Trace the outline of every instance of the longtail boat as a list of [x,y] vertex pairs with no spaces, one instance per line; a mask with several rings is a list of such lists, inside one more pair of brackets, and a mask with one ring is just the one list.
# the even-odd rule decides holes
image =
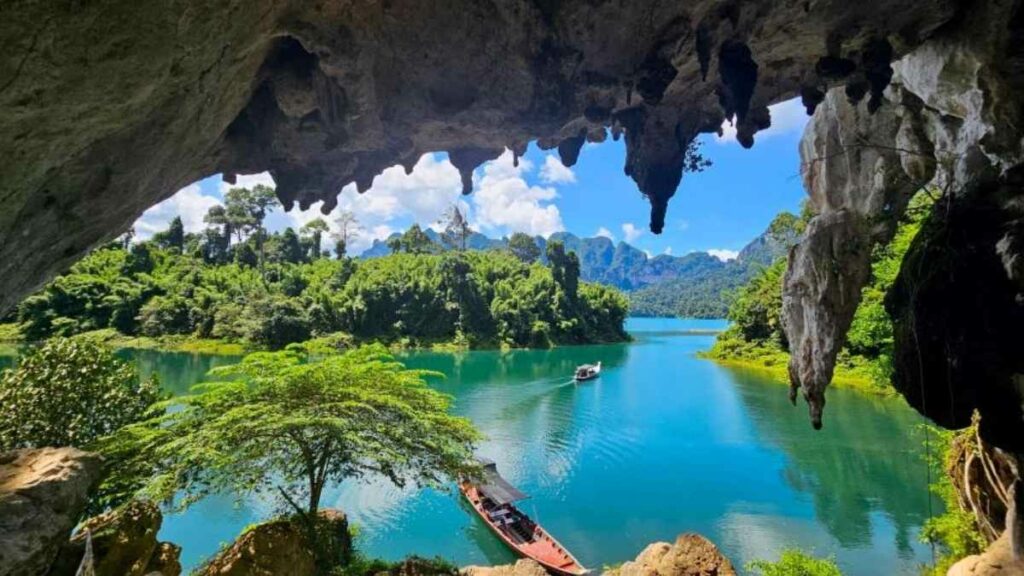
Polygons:
[[484,522],[511,550],[520,556],[534,560],[556,575],[579,576],[590,573],[573,555],[539,525],[515,507],[513,503],[529,497],[501,478],[494,462],[481,459],[479,463],[482,469],[481,477],[473,480],[462,478],[459,483],[460,490],[469,503]]

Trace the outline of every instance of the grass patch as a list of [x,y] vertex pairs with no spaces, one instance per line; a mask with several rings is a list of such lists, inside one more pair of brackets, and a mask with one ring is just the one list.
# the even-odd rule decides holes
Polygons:
[[136,336],[125,335],[113,329],[109,328],[82,333],[75,337],[85,339],[114,348],[141,349],[174,352],[186,352],[200,354],[223,355],[241,355],[253,350],[251,346],[242,343],[213,339],[207,339],[184,335],[172,335],[156,337]]
[[11,322],[13,323],[0,323],[0,343],[11,344],[16,344],[21,342],[23,337],[19,324]]
[[[698,353],[699,357],[712,360],[721,365],[747,369],[759,372],[780,383],[789,384],[788,366],[790,355],[774,343],[744,341],[734,330],[728,330],[720,335],[710,350]],[[871,360],[862,357],[849,355],[844,351],[837,359],[832,384],[837,387],[857,390],[869,394],[881,396],[896,396],[895,389],[880,379],[879,370]]]

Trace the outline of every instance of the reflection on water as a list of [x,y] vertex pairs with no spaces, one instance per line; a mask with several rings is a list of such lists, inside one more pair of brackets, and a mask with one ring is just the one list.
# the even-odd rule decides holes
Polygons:
[[[713,342],[713,335],[691,335],[687,330],[721,328],[722,322],[639,319],[629,321],[635,342],[619,345],[569,347],[539,351],[444,353],[412,353],[402,356],[409,366],[439,371],[448,377],[431,384],[455,398],[455,411],[472,419],[487,437],[478,451],[495,460],[507,478],[533,497],[522,505],[591,568],[631,559],[650,542],[671,539],[680,532],[697,531],[714,540],[738,565],[759,557],[774,557],[782,547],[796,546],[837,557],[847,575],[916,574],[916,565],[929,557],[916,537],[929,505],[915,425],[921,420],[900,401],[875,399],[831,389],[824,430],[812,431],[803,408],[788,405],[785,387],[752,373],[721,367],[694,356]],[[459,564],[496,564],[515,559],[450,491],[399,489],[379,479],[360,484],[348,481],[325,494],[324,505],[345,509],[360,530],[358,545],[370,555],[394,560],[411,553],[443,556]],[[233,538],[244,526],[273,514],[274,502],[247,501],[237,508],[229,497],[204,500],[185,514],[167,516],[160,537],[182,545],[186,570]],[[147,352],[132,354],[145,371],[156,371],[168,389],[181,394],[209,368],[235,359]],[[569,380],[575,365],[601,360],[605,367],[599,379],[578,386]]]

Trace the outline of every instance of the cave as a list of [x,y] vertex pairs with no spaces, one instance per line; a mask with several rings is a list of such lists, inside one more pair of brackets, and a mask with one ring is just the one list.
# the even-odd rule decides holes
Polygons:
[[519,155],[531,141],[573,165],[584,143],[623,137],[628,151],[624,169],[651,206],[650,230],[661,232],[670,199],[684,188],[693,139],[732,120],[742,146],[756,146],[757,132],[771,126],[768,105],[799,96],[813,118],[801,145],[801,174],[816,216],[790,256],[784,292],[785,329],[793,350],[791,399],[805,398],[813,426],[828,428],[824,394],[865,282],[871,246],[889,239],[912,194],[924,188],[942,195],[933,224],[914,245],[886,306],[897,322],[895,384],[915,408],[944,427],[964,427],[978,409],[985,440],[1014,454],[1024,453],[1024,253],[1024,199],[1020,179],[1024,155],[1024,13],[1020,1],[886,0],[871,2],[741,0],[676,2],[596,0],[510,1],[254,2],[245,3],[153,2],[142,5],[64,1],[7,5],[0,20],[0,203],[0,315],[93,248],[121,234],[143,211],[201,177],[271,172],[285,209],[321,204],[329,212],[341,188],[353,182],[363,193],[383,170],[399,164],[409,170],[425,152],[447,151],[471,194],[474,168],[510,149]]

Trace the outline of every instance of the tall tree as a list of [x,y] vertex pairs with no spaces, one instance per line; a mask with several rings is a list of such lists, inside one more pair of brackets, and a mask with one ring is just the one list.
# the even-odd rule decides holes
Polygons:
[[539,259],[541,252],[534,238],[522,232],[516,232],[509,238],[508,245],[508,250],[521,261],[527,264],[531,264]]
[[444,226],[441,235],[442,244],[449,249],[456,249],[461,251],[465,251],[467,247],[467,240],[474,232],[466,219],[457,205],[452,205],[445,213],[438,222]]
[[266,232],[263,226],[265,219],[273,210],[277,203],[273,188],[263,185],[257,185],[252,188],[231,188],[225,195],[225,219],[237,233],[239,242],[243,239],[242,234],[250,235],[254,237],[260,264],[264,261],[264,247]]
[[299,263],[304,260],[304,252],[299,237],[291,227],[287,227],[281,234],[279,238],[275,235],[277,241],[274,252],[277,260],[282,262]]
[[404,368],[381,344],[315,359],[295,351],[249,354],[240,364],[215,369],[212,374],[226,378],[222,382],[203,384],[192,395],[173,399],[177,409],[145,423],[127,428],[112,442],[125,447],[158,468],[146,493],[160,500],[174,499],[183,508],[211,493],[228,493],[241,497],[255,493],[282,496],[287,506],[310,521],[317,514],[325,486],[372,473],[381,474],[397,485],[435,485],[465,470],[474,443],[479,437],[468,420],[450,415],[450,398],[428,388],[423,378],[438,374]]
[[359,237],[361,230],[358,220],[353,212],[345,210],[339,210],[338,216],[334,219],[337,231],[332,235],[335,241],[335,251],[338,259],[342,259],[346,256],[348,248],[353,240]]
[[321,257],[322,244],[322,235],[330,229],[327,222],[321,218],[317,218],[302,226],[301,230],[305,236],[309,237],[311,244],[311,248],[309,258],[312,261]]
[[160,246],[164,248],[176,249],[180,252],[184,247],[185,233],[183,223],[180,216],[175,216],[169,223],[167,230],[154,235],[153,240]]
[[553,277],[556,283],[561,286],[570,301],[575,301],[578,291],[580,268],[579,260],[575,252],[566,252],[564,244],[560,241],[552,241],[547,244],[546,254]]

